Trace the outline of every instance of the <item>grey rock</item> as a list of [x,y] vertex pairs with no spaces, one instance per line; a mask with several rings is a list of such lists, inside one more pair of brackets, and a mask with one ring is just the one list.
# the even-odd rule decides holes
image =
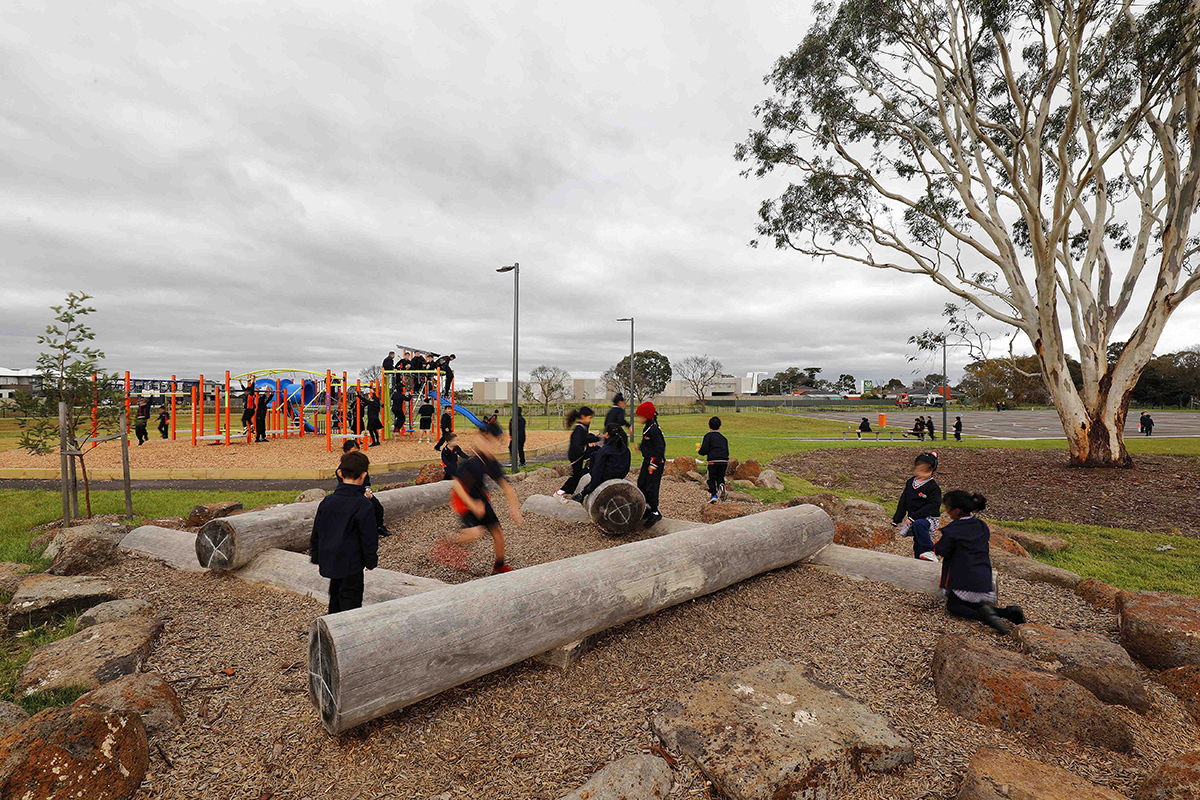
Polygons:
[[43,558],[56,559],[61,549],[71,542],[89,539],[102,539],[119,542],[129,530],[130,526],[121,523],[101,522],[92,522],[57,531],[42,554]]
[[25,578],[29,568],[28,564],[8,562],[0,562],[0,592],[9,593],[14,593],[19,584]]
[[99,624],[117,621],[136,614],[152,615],[152,605],[147,601],[140,598],[124,598],[102,603],[87,610],[77,619],[77,628],[81,630]]
[[867,513],[881,514],[890,517],[890,515],[882,505],[866,500],[853,498],[841,501],[846,511],[857,511]]
[[1075,573],[1029,558],[1020,557],[1003,551],[992,549],[990,556],[994,568],[1013,577],[1035,583],[1045,583],[1073,590],[1082,581],[1082,577]]
[[62,576],[86,575],[117,563],[123,558],[116,539],[98,537],[69,539],[58,549],[52,565],[46,570],[47,574]]
[[896,732],[884,718],[842,692],[818,686],[805,678],[804,669],[780,659],[697,683],[676,700],[666,703],[651,725],[668,749],[694,758],[719,795],[737,800],[777,797],[841,797],[866,772],[884,772],[915,760],[912,744]]
[[37,649],[25,666],[16,686],[16,692],[27,696],[37,692],[75,687],[94,689],[106,683],[139,670],[162,629],[162,622],[144,615],[135,615],[115,622],[99,624]]
[[24,723],[30,716],[24,709],[14,703],[6,701],[0,701],[0,738],[7,734],[10,730]]
[[774,470],[768,469],[762,471],[754,481],[755,485],[761,488],[777,491],[782,491],[785,487],[782,481]]
[[19,585],[10,602],[8,625],[10,631],[17,630],[27,625],[37,625],[63,615],[83,610],[103,602],[116,599],[117,595],[111,584],[99,578],[84,576],[59,577],[39,574],[25,578]]
[[733,502],[756,504],[760,504],[760,500],[752,495],[742,492],[733,491],[727,493],[726,500]]
[[559,800],[663,800],[669,796],[673,783],[672,770],[663,759],[653,755],[633,755],[618,760],[607,765],[598,771],[583,785],[577,789],[562,796]]
[[311,488],[305,490],[298,495],[293,502],[297,503],[314,502],[319,501],[325,498],[327,494],[325,490],[320,488]]
[[1015,627],[1014,635],[1024,652],[1092,692],[1097,698],[1106,703],[1124,705],[1140,712],[1150,709],[1151,701],[1133,661],[1123,648],[1099,635],[1073,632],[1038,624],[1026,624]]
[[705,481],[705,479],[698,471],[690,471],[683,474],[682,478],[686,481],[701,483]]

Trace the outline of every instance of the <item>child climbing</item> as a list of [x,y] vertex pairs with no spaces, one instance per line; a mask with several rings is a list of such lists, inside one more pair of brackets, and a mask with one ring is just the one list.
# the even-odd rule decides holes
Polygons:
[[485,489],[485,477],[489,477],[499,485],[509,502],[511,519],[520,527],[523,522],[516,493],[506,478],[502,467],[493,454],[503,446],[503,431],[498,425],[490,424],[481,432],[473,453],[459,468],[454,481],[450,503],[462,520],[462,532],[456,536],[438,540],[431,555],[434,560],[457,570],[466,571],[468,567],[468,554],[463,545],[478,541],[486,532],[492,535],[495,560],[492,575],[512,571],[505,561],[505,546],[502,528]]
[[593,455],[589,483],[571,498],[581,504],[585,497],[593,491],[602,483],[608,480],[623,478],[628,474],[631,464],[631,457],[624,433],[620,426],[615,424],[607,427],[603,434],[603,446]]
[[952,520],[941,532],[941,536],[933,551],[942,557],[941,587],[945,595],[947,612],[954,616],[981,621],[1002,634],[1010,633],[1010,624],[1020,625],[1027,621],[1020,606],[1012,605],[998,609],[990,557],[990,532],[988,526],[973,514],[986,508],[986,500],[982,495],[957,490],[946,493],[943,502],[947,514]]
[[707,482],[710,493],[710,503],[716,503],[725,497],[726,493],[725,481],[728,462],[730,456],[728,442],[725,436],[719,432],[722,423],[720,417],[714,416],[709,419],[709,432],[705,434],[698,451],[699,455],[707,457]]
[[933,551],[932,533],[937,529],[942,499],[941,489],[933,478],[939,461],[936,452],[918,454],[914,462],[914,474],[906,483],[893,518],[893,525],[903,524],[899,535],[912,537],[914,557],[936,562]]
[[341,480],[335,491],[320,502],[313,523],[310,542],[311,561],[319,566],[320,576],[330,579],[328,612],[332,614],[362,607],[364,584],[364,570],[374,569],[378,563],[378,533],[370,502],[366,499],[364,482],[369,468],[369,460],[362,452],[347,452],[342,455],[338,471]]
[[659,511],[659,493],[665,460],[665,440],[657,421],[656,409],[652,402],[647,401],[640,404],[634,414],[644,425],[639,449],[643,457],[643,464],[640,471],[637,485],[644,495],[647,505],[643,520],[643,526],[648,529],[654,526],[663,517]]
[[564,484],[555,494],[564,503],[576,493],[579,482],[587,470],[587,460],[593,451],[590,446],[599,441],[599,437],[589,432],[589,427],[594,415],[594,410],[586,405],[567,413],[567,424],[572,426],[568,451],[568,459],[572,472]]

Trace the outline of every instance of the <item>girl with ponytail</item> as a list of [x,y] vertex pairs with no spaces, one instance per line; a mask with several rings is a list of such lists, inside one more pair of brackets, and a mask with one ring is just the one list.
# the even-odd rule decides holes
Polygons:
[[568,412],[567,423],[572,429],[568,451],[568,458],[572,471],[570,476],[560,489],[555,493],[560,502],[567,503],[575,493],[582,477],[587,471],[589,458],[596,448],[592,446],[600,440],[597,436],[589,432],[589,426],[594,416],[594,411],[590,407],[584,406]]
[[990,556],[990,532],[988,526],[973,514],[986,508],[986,498],[980,494],[974,494],[956,489],[945,494],[942,503],[951,522],[942,529],[941,536],[933,551],[942,558],[941,586],[946,598],[947,612],[954,616],[981,621],[1003,635],[1009,633],[1011,624],[1024,624],[1026,620],[1021,608],[1017,604],[998,609]]

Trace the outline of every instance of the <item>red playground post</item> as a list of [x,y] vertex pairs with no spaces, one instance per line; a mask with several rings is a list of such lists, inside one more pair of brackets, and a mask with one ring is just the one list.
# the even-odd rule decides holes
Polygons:
[[191,433],[191,443],[193,447],[196,446],[197,436],[197,423],[196,392],[196,387],[192,387],[191,392]]
[[332,372],[327,370],[325,390],[326,397],[325,416],[325,427],[327,452],[331,452],[332,448],[331,441],[331,413],[330,415],[331,406]]
[[224,442],[225,446],[230,446],[230,372],[226,369],[225,376],[225,438]]

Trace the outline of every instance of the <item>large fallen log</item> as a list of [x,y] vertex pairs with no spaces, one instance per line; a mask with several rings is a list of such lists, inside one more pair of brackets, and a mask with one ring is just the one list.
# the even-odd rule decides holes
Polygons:
[[[328,603],[328,579],[320,576],[318,566],[311,563],[308,555],[273,548],[256,557],[248,564],[227,574],[250,583],[268,586],[308,597],[323,603]],[[194,550],[194,536],[188,532],[152,526],[142,526],[127,534],[119,545],[122,549],[159,559],[171,566],[186,571],[204,571],[196,562]],[[364,604],[369,605],[438,589],[449,585],[439,580],[384,569],[366,571],[364,578]]]
[[833,525],[828,515],[812,505],[764,512],[696,529],[632,543],[317,619],[309,631],[309,694],[328,732],[338,733],[504,667],[625,622],[719,590],[755,575],[807,559],[832,541]]
[[912,557],[853,547],[831,544],[806,562],[807,566],[856,580],[874,580],[888,583],[907,590],[934,595],[942,595],[940,584],[941,565]]
[[[274,548],[300,551],[308,549],[312,527],[319,501],[305,503],[295,503],[212,520],[201,528],[195,539],[195,554],[201,566],[215,570],[235,569],[245,565],[259,554]],[[383,506],[386,523],[390,524],[404,518],[448,503],[452,482],[443,481],[435,483],[383,491],[375,494]]]
[[637,486],[623,479],[612,479],[602,483],[584,498],[584,509],[596,525],[605,533],[617,536],[627,535],[639,531],[642,526],[642,518],[646,509],[646,499]]

